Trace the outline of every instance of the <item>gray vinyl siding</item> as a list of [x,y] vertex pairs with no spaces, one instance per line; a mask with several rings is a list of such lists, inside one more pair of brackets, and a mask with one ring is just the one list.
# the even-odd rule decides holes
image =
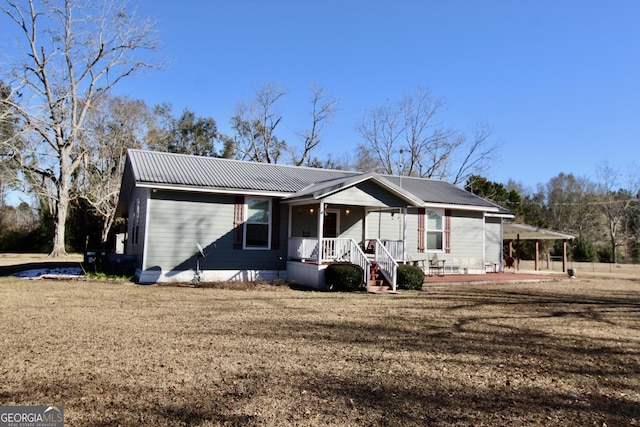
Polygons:
[[[363,238],[363,221],[364,210],[362,207],[345,205],[347,206],[341,206],[340,221],[340,237],[353,239],[356,243],[360,243]],[[347,216],[344,209],[349,209],[350,211],[349,215]]]
[[[292,218],[291,231],[292,237],[317,237],[318,218],[319,204],[311,204],[309,205],[296,206],[292,208]],[[363,219],[364,212],[363,208],[359,206],[343,205],[331,206],[331,209],[340,209],[340,225],[339,238],[351,238],[358,242],[362,241],[363,231]],[[314,208],[314,213],[310,214],[310,208]],[[349,215],[346,215],[346,209],[349,209]]]
[[[137,267],[142,269],[144,245],[146,232],[147,202],[149,191],[145,188],[135,188],[132,193],[132,197],[128,212],[126,249],[125,252],[128,255],[135,255]],[[134,244],[135,235],[134,231],[135,223],[135,211],[137,203],[139,199],[139,213],[138,228],[137,243]]]
[[451,218],[450,241],[451,252],[446,258],[466,260],[473,265],[484,265],[483,257],[484,257],[483,249],[484,241],[483,213],[479,212],[459,211],[451,211]]
[[[317,216],[319,207],[318,203],[313,205],[296,206],[292,208],[292,229],[291,231],[292,237],[317,237]],[[313,214],[310,213],[310,209],[314,210]]]
[[150,207],[149,230],[146,269],[159,268],[164,271],[196,269],[196,242],[200,243],[207,256],[200,261],[200,269],[207,270],[277,269],[279,262],[278,257],[286,257],[287,207],[281,204],[280,236],[272,236],[272,246],[274,239],[280,239],[280,250],[248,250],[234,249],[233,240],[234,210],[235,196],[214,195],[180,192],[158,191],[151,194]]
[[[367,222],[366,239],[378,239],[401,240],[403,235],[403,215],[401,214],[399,209],[388,209],[382,210],[369,211],[367,215]],[[415,232],[417,232],[417,224],[416,228]]]
[[353,204],[362,206],[379,207],[403,207],[407,205],[407,202],[392,194],[376,184],[372,182],[366,181],[327,197],[323,199],[326,203],[335,204]]
[[502,221],[500,218],[489,218],[485,218],[485,261],[494,263],[501,262],[503,257],[502,250],[502,229],[501,225]]
[[[450,223],[450,253],[440,252],[436,252],[439,259],[447,260],[451,263],[455,260],[461,263],[472,264],[483,264],[483,247],[484,241],[483,232],[483,213],[470,211],[461,211],[453,210],[450,214],[451,218]],[[427,252],[419,253],[417,248],[418,242],[418,209],[409,209],[409,213],[407,219],[407,253],[416,258],[422,258],[426,256],[430,256],[435,252]]]

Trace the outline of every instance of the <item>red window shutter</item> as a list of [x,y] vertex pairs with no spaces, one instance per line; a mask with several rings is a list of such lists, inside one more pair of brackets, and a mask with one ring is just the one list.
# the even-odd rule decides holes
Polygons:
[[417,248],[418,252],[425,252],[425,208],[418,208],[418,241]]
[[235,196],[234,214],[234,218],[233,249],[243,249],[243,243],[244,203],[244,196]]
[[445,253],[451,253],[450,240],[451,217],[451,211],[450,209],[446,209],[444,215],[444,236],[445,244],[444,242],[445,248]]
[[272,199],[272,217],[271,246],[272,250],[279,250],[280,248],[280,202],[276,199]]

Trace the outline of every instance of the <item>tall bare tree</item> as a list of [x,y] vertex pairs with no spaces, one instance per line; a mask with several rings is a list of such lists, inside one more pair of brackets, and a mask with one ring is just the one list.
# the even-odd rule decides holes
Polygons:
[[380,173],[400,175],[404,173],[404,164],[400,164],[401,151],[403,147],[399,142],[404,128],[399,111],[388,103],[364,113],[362,119],[356,126],[356,130],[366,142],[356,147],[359,167]]
[[[625,229],[622,226],[624,221],[628,216],[630,211],[634,209],[640,189],[640,178],[637,167],[630,166],[627,175],[623,176],[619,169],[614,167],[607,162],[603,162],[597,167],[596,172],[598,183],[598,190],[601,201],[600,205],[607,222],[608,228],[608,235],[611,246],[613,264],[618,262],[618,253],[617,248],[621,246],[626,236],[621,235],[620,231]],[[621,179],[624,181],[620,184]]]
[[545,190],[549,225],[551,228],[577,234],[595,241],[600,219],[600,215],[595,203],[595,184],[586,177],[577,177],[572,174],[561,173],[546,183]]
[[[10,108],[11,100],[11,92],[10,88],[0,81],[0,141],[7,141],[11,140],[17,131],[15,121],[11,114]],[[16,181],[16,172],[14,163],[11,158],[11,154],[12,150],[7,147],[0,144],[0,208],[5,207],[7,190],[12,183]]]
[[231,122],[235,135],[231,138],[234,147],[233,151],[236,158],[257,162],[277,163],[287,148],[285,141],[277,137],[276,130],[283,118],[283,114],[280,109],[280,103],[287,92],[282,86],[272,83],[260,86],[255,92],[255,98],[248,103],[244,102],[239,104]]
[[491,130],[486,124],[479,125],[472,139],[461,132],[447,128],[436,120],[444,108],[444,102],[433,97],[428,89],[419,86],[414,94],[405,96],[397,102],[388,102],[365,113],[355,129],[365,141],[357,146],[358,165],[383,173],[408,175],[447,180],[455,184],[464,183],[471,175],[484,173],[497,154],[497,144],[490,142]]
[[72,176],[82,163],[88,149],[83,143],[87,113],[102,94],[107,93],[121,81],[139,70],[158,67],[144,57],[146,52],[156,50],[157,45],[151,21],[140,16],[127,4],[112,0],[29,0],[23,1],[7,0],[5,5],[0,8],[20,35],[24,47],[7,70],[2,70],[2,77],[17,95],[23,97],[20,104],[11,103],[12,110],[20,122],[22,131],[19,136],[29,143],[26,149],[13,151],[12,155],[30,177],[35,190],[50,202],[54,215],[54,229],[51,256],[65,256],[65,225],[69,202]]
[[338,102],[336,98],[330,97],[327,93],[325,88],[314,85],[310,88],[311,94],[308,100],[312,107],[311,116],[311,126],[298,134],[303,144],[301,154],[297,155],[297,150],[292,149],[291,157],[294,165],[300,166],[306,163],[310,158],[312,151],[318,147],[321,141],[320,136],[324,128],[332,119],[337,110]]
[[88,113],[85,126],[87,139],[86,143],[87,151],[83,165],[80,169],[76,182],[79,187],[77,191],[89,204],[102,220],[101,240],[103,244],[107,242],[108,236],[115,219],[115,214],[127,150],[131,148],[143,148],[145,141],[147,130],[152,119],[152,113],[143,101],[124,97],[103,96]]

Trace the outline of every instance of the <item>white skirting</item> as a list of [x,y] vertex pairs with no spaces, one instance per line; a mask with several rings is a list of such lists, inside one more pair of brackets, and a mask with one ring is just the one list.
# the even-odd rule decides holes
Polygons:
[[[202,270],[200,276],[200,282],[246,281],[258,281],[262,280],[267,281],[282,280],[287,281],[287,270]],[[192,281],[195,276],[195,270],[179,271],[163,271],[159,269],[149,269],[144,271],[137,270],[136,274],[139,283],[143,284],[162,283],[187,283]]]

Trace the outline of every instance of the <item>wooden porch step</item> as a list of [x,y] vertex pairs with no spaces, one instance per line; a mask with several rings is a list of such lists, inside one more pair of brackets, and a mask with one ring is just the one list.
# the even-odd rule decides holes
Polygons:
[[372,263],[370,270],[370,278],[367,290],[369,293],[376,294],[397,294],[398,292],[391,289],[390,285],[384,276],[380,271],[376,263]]

